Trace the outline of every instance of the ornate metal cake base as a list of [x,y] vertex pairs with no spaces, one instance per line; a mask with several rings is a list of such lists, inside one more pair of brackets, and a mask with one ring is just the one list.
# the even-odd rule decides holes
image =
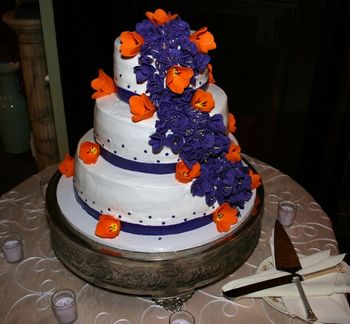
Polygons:
[[58,171],[51,180],[47,192],[46,200],[51,236],[52,247],[59,259],[76,275],[97,286],[118,292],[142,296],[149,296],[158,304],[171,311],[180,309],[184,301],[191,297],[195,289],[217,281],[232,273],[243,264],[254,250],[260,236],[263,195],[262,185],[258,190],[252,212],[238,229],[217,240],[201,246],[180,251],[152,253],[139,252],[115,249],[86,238],[69,224],[61,213],[56,196],[57,185],[61,175]]

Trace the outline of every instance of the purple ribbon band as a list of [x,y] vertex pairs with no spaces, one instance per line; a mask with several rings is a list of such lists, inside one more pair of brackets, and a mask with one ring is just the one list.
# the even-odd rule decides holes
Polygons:
[[[129,98],[134,95],[138,95],[138,94],[120,87],[118,87],[117,94],[119,98],[123,101],[128,103],[129,102]],[[199,88],[204,89],[206,89],[208,86],[208,82],[206,82]]]
[[[142,225],[125,222],[121,221],[121,231],[133,234],[142,235],[153,235],[151,236],[177,234],[193,230],[209,224],[212,222],[212,214],[191,220],[182,223],[171,225],[152,226],[148,225]],[[86,212],[97,220],[98,220],[101,213],[92,208],[85,203],[78,195],[74,187],[74,192],[76,200],[80,205]]]
[[101,146],[100,147],[100,153],[103,158],[107,161],[115,166],[119,167],[123,169],[140,172],[154,174],[170,174],[175,173],[176,169],[176,163],[147,163],[129,160],[116,155],[110,152]]

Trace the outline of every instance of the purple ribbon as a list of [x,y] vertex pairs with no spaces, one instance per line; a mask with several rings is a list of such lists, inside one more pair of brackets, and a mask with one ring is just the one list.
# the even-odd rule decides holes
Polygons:
[[112,153],[107,150],[100,145],[100,155],[107,161],[115,166],[128,170],[146,173],[155,174],[170,174],[175,173],[176,169],[176,163],[147,163],[134,161],[123,158]]
[[[120,99],[125,102],[127,103],[129,102],[129,98],[134,95],[138,95],[138,94],[120,87],[118,87],[117,94],[119,98]],[[208,82],[207,82],[200,86],[201,89],[207,89],[208,85],[209,85]]]
[[[182,223],[171,225],[152,226],[148,225],[142,225],[125,222],[121,221],[121,231],[133,234],[142,235],[153,235],[151,236],[177,234],[193,230],[204,226],[212,222],[212,214],[191,220],[186,221]],[[86,212],[97,220],[98,220],[101,213],[92,208],[85,203],[78,195],[74,186],[74,191],[75,197],[77,201],[80,205]]]

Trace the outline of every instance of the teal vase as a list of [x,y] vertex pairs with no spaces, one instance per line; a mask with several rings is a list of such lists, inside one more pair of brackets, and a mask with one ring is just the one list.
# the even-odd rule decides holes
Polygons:
[[18,78],[19,63],[0,63],[0,137],[4,151],[11,153],[22,153],[30,150],[30,137],[31,129],[28,114],[26,101],[20,90]]

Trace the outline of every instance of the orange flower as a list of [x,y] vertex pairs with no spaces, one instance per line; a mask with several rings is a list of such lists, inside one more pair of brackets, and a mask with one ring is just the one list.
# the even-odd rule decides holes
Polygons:
[[261,184],[261,176],[260,178],[259,174],[255,173],[250,169],[249,170],[249,175],[251,178],[251,188],[252,190],[258,188]]
[[240,154],[241,150],[240,146],[236,145],[235,143],[231,142],[228,153],[226,155],[227,160],[234,162],[237,162],[241,160],[241,158]]
[[234,133],[235,132],[237,128],[236,127],[236,121],[234,115],[231,113],[229,113],[228,116],[228,130],[230,133]]
[[108,95],[117,92],[117,88],[115,84],[113,79],[106,74],[104,72],[102,69],[99,69],[99,73],[98,78],[94,79],[91,83],[92,89],[97,90],[91,97],[94,99]]
[[85,142],[84,142],[80,145],[79,154],[79,158],[86,164],[94,164],[97,160],[99,156],[100,152],[100,149],[99,144],[87,141]]
[[182,94],[185,88],[188,87],[191,78],[193,77],[194,73],[192,69],[188,67],[174,66],[170,68],[169,67],[166,78],[166,83],[172,92],[179,94]]
[[66,153],[63,161],[60,162],[59,167],[58,167],[60,172],[68,178],[74,175],[74,158],[72,157],[67,153]]
[[157,25],[161,25],[166,23],[175,18],[179,15],[175,14],[173,15],[172,16],[170,12],[166,13],[163,9],[157,9],[154,13],[150,12],[146,12],[146,17],[153,23]]
[[136,32],[134,32],[126,31],[121,33],[120,38],[121,43],[120,48],[121,55],[125,57],[133,57],[139,53],[142,45],[144,44],[144,40],[143,37]]
[[189,169],[183,161],[177,162],[176,169],[175,177],[179,182],[183,183],[187,183],[191,181],[200,175],[200,165],[198,162],[192,166],[192,169]]
[[192,98],[191,103],[192,107],[201,111],[202,112],[209,112],[214,108],[215,104],[213,97],[210,92],[207,92],[201,89],[197,89]]
[[148,96],[144,95],[146,94],[141,94],[141,96],[135,95],[130,97],[129,102],[130,108],[130,112],[133,114],[132,119],[133,122],[138,122],[142,120],[147,119],[152,117],[155,111],[155,108]]
[[237,209],[230,207],[230,205],[229,204],[225,202],[216,209],[213,214],[213,220],[216,224],[218,232],[226,232],[230,230],[231,225],[232,225],[238,222],[238,218],[237,216],[238,212]]
[[103,214],[101,214],[99,218],[99,222],[97,223],[95,231],[95,235],[100,237],[103,238],[113,238],[119,235],[120,230],[121,226],[120,221],[112,216]]
[[215,79],[214,79],[212,71],[213,71],[212,64],[209,63],[207,66],[208,72],[208,82],[211,83],[215,83]]
[[197,31],[190,35],[190,39],[196,46],[199,51],[203,53],[207,53],[208,51],[216,48],[216,44],[214,40],[214,36],[208,31],[207,32],[207,27],[202,27],[201,29]]

